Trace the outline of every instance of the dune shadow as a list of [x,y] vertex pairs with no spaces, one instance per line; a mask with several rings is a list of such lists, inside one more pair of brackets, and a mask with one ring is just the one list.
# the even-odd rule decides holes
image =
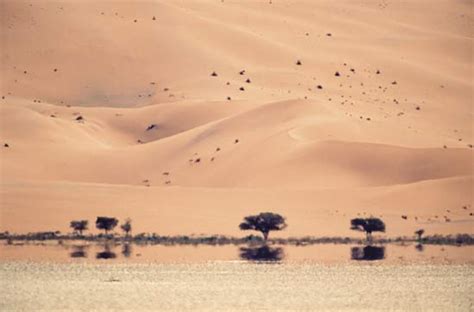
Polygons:
[[258,247],[240,247],[240,258],[244,260],[252,261],[257,262],[276,262],[281,261],[284,257],[284,252],[283,248],[279,247],[270,247],[266,245]]
[[361,261],[366,261],[383,260],[385,257],[385,247],[370,246],[366,246],[364,247],[352,247],[351,250],[351,258],[352,260]]

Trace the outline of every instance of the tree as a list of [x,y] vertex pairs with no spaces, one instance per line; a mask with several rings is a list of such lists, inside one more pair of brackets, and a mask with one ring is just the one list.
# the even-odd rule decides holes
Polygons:
[[371,241],[372,239],[372,232],[385,232],[385,225],[383,221],[381,219],[377,218],[356,218],[351,220],[351,229],[354,230],[366,232],[367,237],[367,241]]
[[82,237],[83,231],[84,231],[88,229],[88,221],[86,220],[74,220],[70,222],[70,226],[76,233],[78,232]]
[[283,230],[287,225],[285,222],[285,218],[278,214],[273,213],[269,212],[264,212],[266,213],[261,213],[257,215],[249,216],[245,217],[243,222],[238,226],[242,230],[253,230],[258,231],[262,233],[265,241],[267,240],[270,231],[276,231]]
[[131,219],[127,218],[124,223],[120,226],[121,228],[125,233],[128,238],[129,234],[131,231],[132,230]]
[[417,234],[417,240],[420,241],[422,240],[422,236],[424,233],[424,229],[420,229],[414,232],[415,234],[416,236]]
[[107,235],[109,230],[113,230],[116,226],[118,224],[118,220],[116,218],[110,217],[97,217],[96,222],[96,228],[100,230],[104,230],[105,231],[105,235]]

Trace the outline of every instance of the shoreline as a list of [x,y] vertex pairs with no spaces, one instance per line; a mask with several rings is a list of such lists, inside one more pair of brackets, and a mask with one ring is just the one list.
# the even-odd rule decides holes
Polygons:
[[261,236],[251,235],[243,237],[238,237],[219,235],[195,236],[180,235],[176,236],[162,236],[155,234],[140,234],[128,237],[102,234],[82,236],[78,235],[62,235],[51,232],[45,232],[43,233],[17,234],[10,234],[0,233],[0,241],[4,241],[8,245],[14,245],[15,241],[22,242],[33,242],[56,241],[61,244],[65,241],[75,241],[94,242],[133,243],[139,245],[249,245],[260,245],[264,244],[277,245],[287,245],[302,246],[324,244],[352,244],[361,245],[374,244],[379,245],[413,243],[433,245],[469,246],[474,245],[474,234],[432,235],[428,235],[420,239],[413,237],[374,237],[370,242],[363,238],[345,237],[300,237],[278,238],[269,238],[266,242]]

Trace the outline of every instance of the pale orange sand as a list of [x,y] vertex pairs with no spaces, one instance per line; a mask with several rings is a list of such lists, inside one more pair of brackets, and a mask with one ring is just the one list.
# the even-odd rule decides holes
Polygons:
[[173,1],[133,2],[26,1],[0,0],[1,38],[0,132],[1,190],[0,230],[15,232],[50,230],[68,231],[69,220],[87,218],[92,224],[98,214],[133,219],[134,232],[156,232],[162,234],[219,234],[242,235],[237,226],[244,215],[268,210],[286,215],[289,227],[277,236],[329,235],[357,235],[349,230],[349,219],[359,216],[381,216],[386,223],[388,236],[409,235],[423,227],[427,234],[474,233],[473,182],[473,148],[472,71],[473,13],[470,1],[427,0],[399,1],[254,1]]

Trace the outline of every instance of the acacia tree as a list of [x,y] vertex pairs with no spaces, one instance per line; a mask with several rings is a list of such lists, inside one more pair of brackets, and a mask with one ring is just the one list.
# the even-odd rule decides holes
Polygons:
[[77,234],[78,232],[81,237],[84,231],[88,229],[88,221],[86,220],[74,220],[70,222],[70,226]]
[[257,215],[253,215],[245,217],[243,222],[238,226],[242,230],[253,230],[258,231],[262,233],[265,241],[267,241],[268,237],[270,231],[277,231],[282,230],[288,226],[285,222],[285,218],[278,214],[273,213],[269,212],[264,212],[266,213],[261,213]]
[[372,232],[385,232],[385,225],[383,221],[381,219],[377,218],[356,218],[351,220],[351,229],[354,230],[366,232],[367,241],[371,241],[372,239]]
[[97,217],[96,222],[96,228],[100,230],[104,230],[105,231],[105,235],[107,235],[109,230],[113,230],[117,225],[118,224],[118,220],[116,218],[110,217]]
[[124,231],[126,236],[128,237],[132,229],[131,220],[132,219],[127,218],[123,224],[121,224],[120,228]]
[[424,229],[420,229],[414,232],[415,234],[416,236],[417,234],[417,240],[420,241],[422,240],[422,236],[424,233]]

